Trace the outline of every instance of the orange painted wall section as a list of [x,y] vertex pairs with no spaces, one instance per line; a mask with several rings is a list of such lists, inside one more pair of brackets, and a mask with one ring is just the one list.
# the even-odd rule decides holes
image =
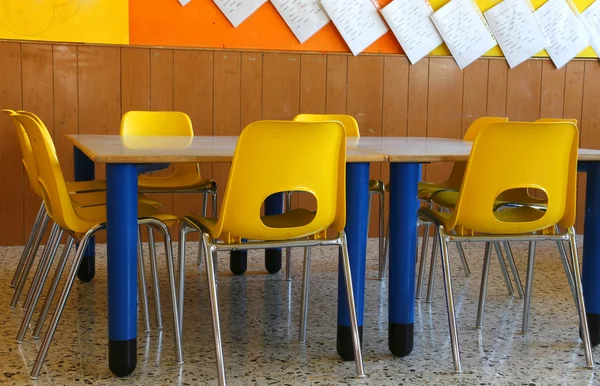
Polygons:
[[[331,22],[320,31],[303,44],[299,43],[273,5],[268,1],[237,28],[233,27],[212,0],[193,0],[183,8],[176,0],[130,0],[130,44],[135,45],[203,47],[210,48],[236,48],[264,50],[281,50],[323,52],[350,52],[344,41]],[[374,43],[366,52],[393,53],[403,53],[402,49],[393,34],[390,32]],[[378,3],[383,7],[392,0],[382,0]]]

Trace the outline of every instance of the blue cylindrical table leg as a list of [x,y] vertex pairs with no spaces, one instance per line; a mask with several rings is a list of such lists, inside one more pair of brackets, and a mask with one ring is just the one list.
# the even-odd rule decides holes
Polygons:
[[600,344],[600,279],[600,238],[600,163],[595,162],[586,164],[587,175],[584,232],[582,282],[587,317],[590,335],[591,344],[596,345]]

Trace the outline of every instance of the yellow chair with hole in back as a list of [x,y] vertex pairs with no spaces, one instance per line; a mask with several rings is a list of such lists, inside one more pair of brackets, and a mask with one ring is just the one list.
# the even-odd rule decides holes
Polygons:
[[[358,376],[364,376],[360,344],[354,303],[346,237],[344,231],[346,219],[346,137],[344,127],[338,122],[259,121],[251,124],[242,131],[234,155],[220,213],[218,219],[195,215],[187,216],[181,223],[182,228],[190,227],[201,232],[207,271],[220,385],[225,383],[225,369],[222,350],[213,259],[217,251],[293,247],[305,247],[300,339],[304,341],[306,324],[310,253],[310,247],[318,245],[328,245],[340,248],[350,313],[352,337]],[[296,209],[277,215],[260,216],[261,206],[270,195],[290,191],[308,192],[316,198],[317,206],[315,213],[305,209]],[[327,238],[328,228],[337,234],[335,238]],[[180,266],[179,278],[184,278],[184,266]],[[180,310],[184,300],[180,297]],[[185,252],[185,246],[182,242],[181,249]],[[242,242],[243,238],[254,241]]]
[[[434,242],[440,245],[444,275],[451,341],[455,371],[461,371],[459,344],[456,330],[450,270],[448,259],[448,243],[471,241],[486,242],[481,291],[476,326],[481,328],[483,320],[483,314],[491,254],[491,243],[508,240],[530,241],[522,327],[523,332],[528,332],[533,278],[533,268],[536,242],[550,240],[569,241],[571,254],[571,268],[565,266],[566,275],[574,281],[575,301],[578,310],[584,345],[587,366],[592,368],[593,362],[582,291],[574,229],[576,210],[578,131],[576,125],[567,122],[553,123],[532,123],[514,122],[492,124],[480,133],[473,144],[455,206],[450,212],[438,212],[426,207],[419,210],[420,218],[437,226]],[[548,198],[546,208],[542,211],[529,206],[507,207],[502,210],[496,210],[496,202],[503,193],[515,189],[536,189],[544,192]],[[566,233],[560,233],[558,228],[566,229]]]
[[[47,130],[43,127],[31,116],[21,114],[17,114],[16,118],[25,130],[33,151],[38,174],[38,184],[49,215],[58,227],[60,231],[52,242],[55,246],[59,243],[63,232],[67,232],[69,236],[67,243],[69,247],[59,263],[63,268],[57,270],[42,316],[51,303],[56,288],[61,280],[62,271],[67,262],[68,252],[74,241],[79,243],[76,255],[71,265],[61,296],[33,367],[31,374],[32,378],[37,379],[39,375],[46,355],[59,322],[89,239],[99,230],[106,227],[106,207],[102,205],[79,207],[73,200],[73,195],[69,193],[51,138]],[[174,269],[170,234],[168,226],[178,221],[176,216],[160,213],[152,206],[144,204],[139,204],[138,211],[138,223],[154,227],[162,232],[165,238],[165,252],[168,267],[175,336],[176,356],[178,363],[182,363],[181,337],[178,322]],[[27,311],[26,317],[31,318],[35,306],[34,302]],[[47,264],[53,264],[50,260]]]
[[[379,275],[380,281],[385,275],[385,257],[384,253],[385,243],[383,228],[384,230],[384,195],[385,187],[383,181],[370,178],[368,187],[369,193],[369,214],[367,218],[370,219],[371,206],[372,196],[376,193],[379,197],[379,242],[378,246],[380,266],[379,267]],[[356,120],[353,116],[345,114],[299,114],[294,117],[294,121],[305,122],[336,121],[340,122],[345,128],[347,138],[360,138],[360,132],[358,124]],[[288,279],[290,279],[291,271],[290,266],[291,262],[289,257],[286,262]],[[287,200],[287,206],[286,210],[291,210],[291,205],[290,198],[291,192],[288,193]],[[287,253],[289,256],[289,248]]]

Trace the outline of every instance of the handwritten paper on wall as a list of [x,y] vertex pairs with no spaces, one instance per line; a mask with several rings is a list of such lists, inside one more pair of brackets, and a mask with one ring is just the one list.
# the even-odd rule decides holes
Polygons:
[[452,0],[435,12],[431,17],[433,21],[458,65],[461,70],[477,59],[493,47],[498,45],[476,4],[470,0]]
[[589,42],[589,35],[583,24],[570,7],[565,0],[549,0],[534,12],[539,19],[550,44],[547,48],[548,53],[557,68],[561,68],[573,58],[587,47]]
[[179,0],[179,3],[183,6],[187,5],[191,0]]
[[405,52],[411,63],[414,64],[443,43],[442,39],[430,18],[433,13],[432,8],[426,0],[394,0],[380,11]]
[[321,4],[324,8],[347,44],[355,56],[364,50],[386,33],[388,29],[385,23],[380,17],[377,9],[370,0],[322,0]]
[[321,7],[317,0],[270,0],[299,41],[303,43],[326,25],[330,20],[326,13]]
[[596,54],[600,56],[600,2],[595,0],[582,14],[583,18],[585,21],[588,28],[588,32],[590,35],[590,45]]
[[513,68],[547,47],[548,42],[528,0],[505,0],[484,13],[491,29],[501,48],[510,67]]
[[214,2],[228,19],[234,27],[237,27],[268,0],[213,0]]

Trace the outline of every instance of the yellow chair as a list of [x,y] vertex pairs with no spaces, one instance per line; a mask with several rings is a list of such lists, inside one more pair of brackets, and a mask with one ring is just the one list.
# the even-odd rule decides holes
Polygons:
[[[477,328],[482,325],[492,242],[515,240],[530,241],[522,330],[528,332],[533,276],[533,268],[536,242],[550,240],[569,241],[572,269],[566,268],[567,277],[572,275],[575,283],[576,299],[585,350],[587,366],[592,368],[593,362],[582,291],[574,229],[576,206],[578,133],[576,125],[569,123],[523,123],[517,122],[494,124],[483,130],[475,141],[467,165],[455,208],[450,212],[436,212],[429,208],[421,208],[418,213],[422,219],[438,226],[434,242],[439,243],[441,250],[449,323],[455,371],[461,371],[460,355],[455,320],[450,270],[448,258],[448,243],[470,241],[486,242],[485,255],[482,276],[482,285],[477,318]],[[545,192],[548,198],[548,204],[544,211],[527,206],[509,207],[502,210],[495,210],[495,204],[500,194],[513,189],[538,189]],[[568,231],[559,234],[557,226]]]
[[[42,344],[31,374],[32,378],[37,379],[74,281],[89,239],[95,232],[105,227],[106,219],[106,207],[100,205],[80,207],[75,204],[65,182],[49,133],[30,116],[18,114],[16,118],[25,130],[33,151],[38,175],[38,184],[49,215],[56,224],[59,230],[50,242],[53,248],[57,247],[63,232],[67,232],[69,236],[65,250],[58,265],[42,316],[50,306],[54,292],[59,283],[68,257],[68,252],[74,241],[79,243],[77,252],[51,322]],[[165,250],[169,274],[177,361],[182,363],[182,356],[180,332],[178,328],[178,315],[175,288],[175,282],[171,242],[168,225],[174,223],[178,220],[175,216],[159,213],[153,206],[140,204],[138,209],[139,215],[139,224],[155,227],[164,233],[165,241]],[[31,319],[36,303],[32,302],[25,317]],[[50,268],[52,261],[48,260],[45,264],[47,272]]]
[[[175,163],[171,174],[167,176],[152,176],[140,175],[137,182],[141,193],[204,193],[203,214],[206,215],[208,194],[212,195],[212,207],[213,213],[217,213],[217,187],[215,181],[201,177],[199,163]],[[179,136],[193,138],[194,134],[191,120],[186,113],[171,111],[129,111],[122,116],[120,131],[121,136]]]
[[[305,247],[300,339],[304,341],[305,336],[310,260],[310,246],[327,245],[341,248],[356,363],[358,376],[364,376],[363,366],[353,294],[346,238],[344,231],[346,207],[345,195],[346,142],[344,127],[338,122],[319,122],[261,121],[250,124],[241,133],[235,152],[219,218],[208,218],[197,215],[187,216],[181,223],[182,228],[192,228],[201,232],[207,271],[220,385],[226,384],[213,259],[218,251],[292,247]],[[304,209],[295,209],[278,215],[260,216],[260,209],[265,199],[272,194],[289,191],[300,191],[312,194],[317,202],[316,213]],[[332,239],[327,239],[327,229],[337,232],[337,236]],[[184,265],[179,265],[179,279],[184,279]],[[242,242],[242,239],[259,241]],[[224,242],[216,244],[215,238]],[[185,252],[185,242],[180,246]],[[180,295],[180,308],[183,300]]]
[[[385,187],[383,181],[370,178],[368,187],[369,191],[369,214],[366,218],[370,219],[372,196],[376,193],[379,197],[379,275],[381,281],[385,275],[385,255],[384,251],[385,245],[384,232],[383,234],[384,224],[384,195]],[[358,123],[352,115],[342,114],[299,114],[294,117],[293,121],[304,122],[311,122],[334,121],[340,122],[345,128],[347,138],[360,138],[360,133]],[[291,280],[291,259],[287,257],[290,255],[290,249],[288,248],[286,254],[286,266],[288,280]],[[286,210],[291,210],[291,192],[287,193]]]

